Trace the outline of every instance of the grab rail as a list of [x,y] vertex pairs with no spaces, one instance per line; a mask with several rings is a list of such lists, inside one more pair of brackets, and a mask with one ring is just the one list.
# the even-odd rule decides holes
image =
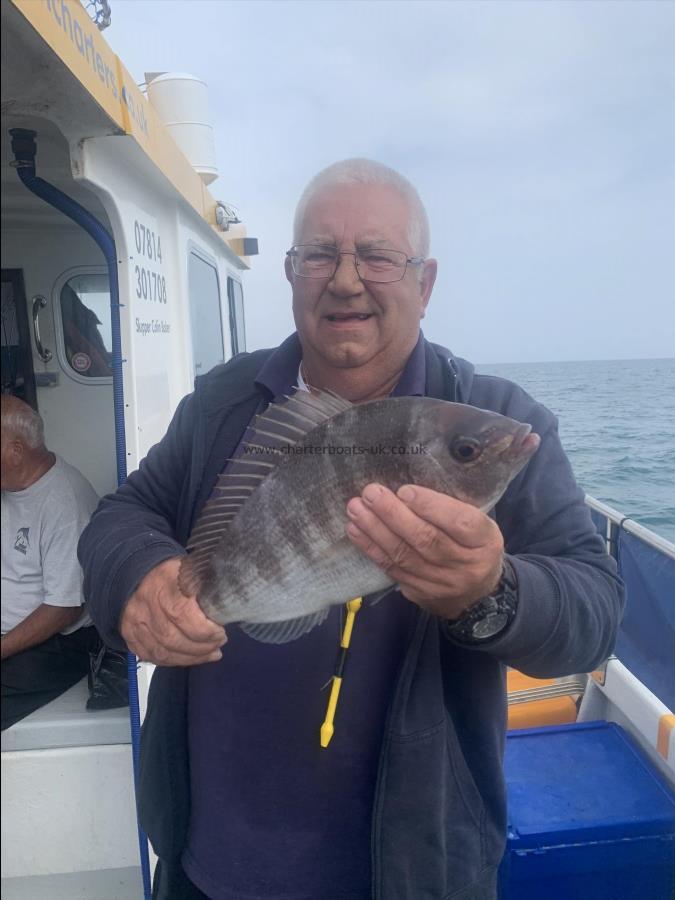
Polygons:
[[507,696],[508,704],[513,705],[568,696],[583,695],[589,677],[585,674],[570,676],[565,676],[554,680],[553,683],[508,691]]
[[615,548],[617,531],[621,529],[636,536],[644,542],[675,560],[675,544],[662,537],[649,529],[641,525],[628,516],[624,515],[612,507],[597,500],[589,495],[586,495],[585,500],[589,507],[605,517],[607,524],[606,538],[609,554],[616,558]]
[[53,357],[52,352],[44,347],[42,343],[39,325],[39,312],[47,306],[48,302],[44,296],[40,295],[36,295],[33,299],[32,304],[32,312],[34,339],[37,351],[39,356],[44,363],[48,363]]

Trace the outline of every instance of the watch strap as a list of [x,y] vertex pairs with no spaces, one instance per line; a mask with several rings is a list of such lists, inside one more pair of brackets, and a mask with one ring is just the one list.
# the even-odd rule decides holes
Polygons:
[[502,576],[496,590],[488,596],[483,598],[467,610],[456,620],[446,623],[447,632],[456,641],[468,644],[481,644],[503,633],[509,626],[515,617],[518,604],[518,587],[515,569],[506,557],[503,562]]

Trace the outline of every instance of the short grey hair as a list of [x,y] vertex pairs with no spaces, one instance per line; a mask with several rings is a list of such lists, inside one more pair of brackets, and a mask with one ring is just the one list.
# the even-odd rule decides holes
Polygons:
[[3,401],[2,418],[2,427],[4,431],[10,432],[17,437],[31,449],[38,449],[44,446],[44,424],[40,415],[28,405],[23,403],[19,406],[18,404],[6,405]]
[[298,242],[307,207],[315,195],[321,191],[334,186],[351,184],[384,185],[394,187],[408,203],[410,214],[408,226],[408,237],[413,253],[425,257],[429,255],[430,233],[427,213],[416,189],[406,178],[393,169],[373,160],[362,158],[353,158],[334,163],[321,171],[311,180],[303,192],[296,208],[293,230],[293,242]]

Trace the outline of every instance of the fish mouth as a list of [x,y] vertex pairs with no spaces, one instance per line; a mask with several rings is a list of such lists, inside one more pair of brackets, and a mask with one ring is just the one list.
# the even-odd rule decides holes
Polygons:
[[540,437],[536,433],[532,433],[532,425],[525,423],[519,426],[513,434],[511,443],[506,455],[510,460],[527,459],[536,451],[540,443]]

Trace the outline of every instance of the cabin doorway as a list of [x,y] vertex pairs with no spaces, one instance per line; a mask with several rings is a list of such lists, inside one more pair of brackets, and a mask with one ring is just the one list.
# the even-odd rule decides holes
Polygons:
[[20,269],[3,269],[1,280],[2,286],[1,305],[1,394],[10,394],[19,398],[37,410],[37,398],[30,340],[30,331],[28,319],[23,273]]

